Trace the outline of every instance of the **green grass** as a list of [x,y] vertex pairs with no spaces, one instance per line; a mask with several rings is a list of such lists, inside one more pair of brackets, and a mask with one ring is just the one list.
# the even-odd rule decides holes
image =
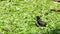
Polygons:
[[[59,31],[60,33],[60,12],[58,12],[50,11],[50,8],[55,8],[60,9],[60,3],[52,1],[53,0],[11,0],[13,1],[7,0],[2,0],[4,1],[0,1],[0,34],[60,34]],[[40,16],[41,19],[47,23],[47,27],[43,27],[39,26],[41,27],[36,27],[35,22],[36,24],[36,17],[37,15]],[[9,3],[9,1],[10,1],[10,2]]]

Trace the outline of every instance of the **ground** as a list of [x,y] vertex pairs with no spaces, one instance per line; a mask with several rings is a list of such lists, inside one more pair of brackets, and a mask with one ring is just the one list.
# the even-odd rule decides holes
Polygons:
[[[13,1],[7,0],[1,0],[3,1],[0,0],[0,34],[60,34],[60,12],[50,11],[51,8],[55,8],[60,9],[60,3],[59,2],[55,2],[51,0],[11,0]],[[36,21],[36,16],[40,16],[41,19],[47,23],[47,26],[45,27],[40,27],[42,26],[38,27],[35,25]]]

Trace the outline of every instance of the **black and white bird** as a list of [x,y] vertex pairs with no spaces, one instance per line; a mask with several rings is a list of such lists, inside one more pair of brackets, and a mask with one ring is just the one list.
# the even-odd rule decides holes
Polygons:
[[46,22],[42,21],[42,19],[38,16],[36,16],[37,21],[36,25],[37,27],[42,26],[46,27],[47,23],[46,25]]

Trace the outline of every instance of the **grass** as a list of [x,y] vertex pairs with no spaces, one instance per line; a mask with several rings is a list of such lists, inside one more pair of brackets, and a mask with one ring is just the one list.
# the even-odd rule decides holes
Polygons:
[[[50,11],[50,8],[55,8],[60,9],[60,3],[52,1],[53,0],[11,0],[13,1],[7,0],[2,0],[4,1],[0,1],[0,34],[60,34],[60,12],[58,12]],[[36,17],[37,15],[40,16],[41,19],[47,23],[47,27],[43,27],[39,26],[41,27],[36,27],[35,22],[36,24]]]

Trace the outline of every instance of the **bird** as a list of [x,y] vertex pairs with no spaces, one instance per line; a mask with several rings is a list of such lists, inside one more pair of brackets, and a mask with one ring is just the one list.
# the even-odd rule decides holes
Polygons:
[[37,27],[42,26],[46,27],[47,23],[46,25],[46,22],[42,21],[42,19],[38,16],[36,16],[37,21],[36,19],[37,22],[35,23]]

